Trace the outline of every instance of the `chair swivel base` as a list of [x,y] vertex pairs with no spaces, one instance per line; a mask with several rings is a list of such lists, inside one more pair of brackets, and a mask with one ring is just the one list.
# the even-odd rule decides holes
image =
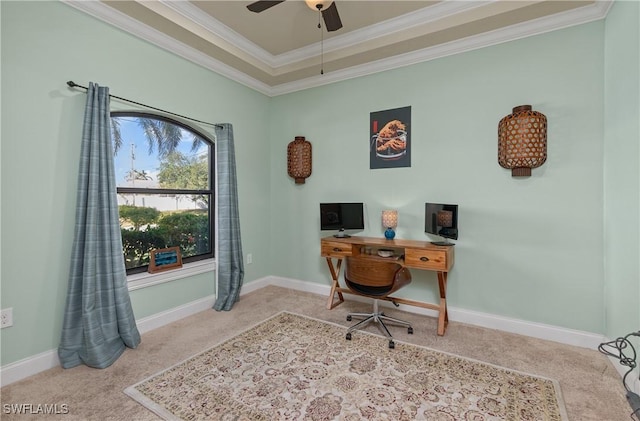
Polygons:
[[408,334],[413,334],[413,329],[410,323],[402,320],[387,316],[382,312],[377,311],[377,305],[374,305],[374,313],[349,313],[347,316],[347,321],[351,321],[353,317],[363,318],[364,319],[349,328],[346,334],[346,339],[351,341],[352,337],[351,332],[365,326],[373,321],[379,326],[384,335],[388,338],[389,342],[388,346],[391,349],[395,348],[395,343],[392,336],[384,322],[385,321],[393,323],[398,325],[407,327]]

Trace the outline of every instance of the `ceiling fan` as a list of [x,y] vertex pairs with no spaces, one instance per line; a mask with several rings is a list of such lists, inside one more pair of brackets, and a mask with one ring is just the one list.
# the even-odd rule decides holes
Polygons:
[[[306,4],[313,10],[317,10],[322,13],[322,16],[324,20],[327,31],[335,31],[343,27],[335,2],[331,1],[305,0]],[[261,0],[250,4],[246,7],[252,12],[259,13],[285,1],[283,0],[275,1],[265,0]]]

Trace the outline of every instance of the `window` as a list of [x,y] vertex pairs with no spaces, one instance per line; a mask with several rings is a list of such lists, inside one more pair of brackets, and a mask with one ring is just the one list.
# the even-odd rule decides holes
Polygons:
[[148,269],[150,250],[179,246],[184,263],[213,257],[214,161],[214,143],[207,136],[175,120],[154,114],[133,112],[111,112],[113,151],[124,258],[128,274],[143,272]]

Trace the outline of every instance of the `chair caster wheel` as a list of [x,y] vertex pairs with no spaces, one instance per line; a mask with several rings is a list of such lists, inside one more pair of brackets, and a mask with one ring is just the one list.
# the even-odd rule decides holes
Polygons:
[[389,346],[388,344],[389,349],[394,349],[395,347],[395,343],[393,341],[389,341]]
[[352,317],[351,315],[347,315],[346,318],[347,321],[352,321]]
[[412,327],[408,327],[408,334],[413,334],[414,332]]
[[346,336],[346,340],[351,340],[352,338],[351,333],[347,333]]

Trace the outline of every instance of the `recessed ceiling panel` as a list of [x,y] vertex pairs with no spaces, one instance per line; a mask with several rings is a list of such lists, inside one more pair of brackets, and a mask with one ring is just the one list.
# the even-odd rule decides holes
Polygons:
[[[377,23],[427,7],[438,2],[430,1],[335,1],[344,27],[334,32],[321,33],[317,27],[319,20],[318,12],[310,9],[303,0],[287,0],[260,13],[251,12],[245,7],[252,1],[196,1],[192,3],[204,12],[240,34],[261,48],[274,55],[278,55],[320,41],[321,35],[326,39],[345,34],[352,31],[377,24]],[[323,27],[325,22],[320,21]]]
[[[335,2],[343,27],[328,33],[318,12],[311,10],[303,0],[286,0],[259,13],[249,11],[246,6],[254,1],[118,0],[99,1],[63,0],[62,1],[185,58],[267,94],[277,94],[319,85],[473,49],[604,18],[612,2],[604,0],[567,1],[549,0],[493,0],[395,1],[339,0]],[[324,62],[324,74],[320,77],[320,62]]]

